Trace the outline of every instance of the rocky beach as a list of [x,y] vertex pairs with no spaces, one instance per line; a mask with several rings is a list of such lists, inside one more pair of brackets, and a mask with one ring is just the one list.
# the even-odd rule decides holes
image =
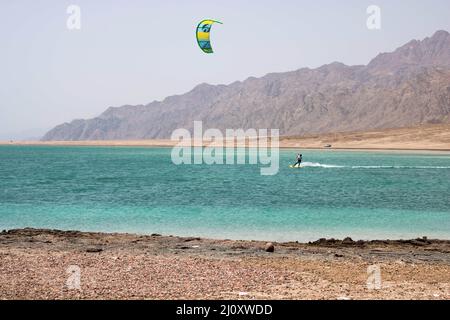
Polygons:
[[422,238],[410,240],[363,241],[324,239],[305,244],[295,242],[270,244],[259,241],[214,240],[193,237],[187,238],[172,236],[97,233],[35,229],[20,229],[0,232],[0,299],[341,299],[450,299],[450,241]]

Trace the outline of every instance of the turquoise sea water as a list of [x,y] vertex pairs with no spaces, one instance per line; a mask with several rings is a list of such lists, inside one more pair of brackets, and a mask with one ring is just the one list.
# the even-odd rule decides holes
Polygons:
[[280,172],[274,176],[261,176],[259,165],[173,165],[170,156],[171,148],[88,147],[0,146],[0,229],[32,227],[118,232],[155,233],[237,239],[254,239],[283,241],[292,240],[307,241],[325,237],[342,238],[349,235],[355,239],[432,237],[450,240],[450,155],[436,155],[365,152],[302,151],[306,167],[300,170],[287,168],[295,157],[295,151],[280,151]]

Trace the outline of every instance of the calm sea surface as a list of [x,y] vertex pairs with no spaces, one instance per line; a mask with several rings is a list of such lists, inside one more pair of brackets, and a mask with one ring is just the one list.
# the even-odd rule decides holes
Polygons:
[[432,237],[450,239],[450,155],[427,155],[419,154],[322,151],[302,151],[306,167],[299,170],[287,168],[295,157],[296,151],[282,151],[280,157],[280,172],[274,176],[261,176],[259,165],[175,165],[171,163],[170,150],[165,148],[0,146],[0,229],[32,227],[119,232],[152,233],[238,239],[254,239],[283,241],[292,240],[307,241],[325,237],[341,238],[349,235],[355,239]]

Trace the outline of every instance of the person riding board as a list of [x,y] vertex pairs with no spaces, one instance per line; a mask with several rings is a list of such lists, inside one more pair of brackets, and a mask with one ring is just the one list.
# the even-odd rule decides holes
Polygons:
[[297,154],[296,159],[296,163],[292,166],[295,167],[296,165],[300,166],[302,161],[302,154]]

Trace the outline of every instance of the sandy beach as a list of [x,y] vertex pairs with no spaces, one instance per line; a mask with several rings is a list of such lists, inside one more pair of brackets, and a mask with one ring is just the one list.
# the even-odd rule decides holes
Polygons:
[[[156,235],[109,234],[29,229],[2,231],[0,235],[0,299],[450,299],[450,241],[429,240],[425,238],[403,241],[387,241],[355,242],[349,239],[343,241],[323,239],[313,243],[274,243],[275,252],[265,252],[266,242],[250,241],[216,240]],[[79,271],[79,286],[73,288],[72,275],[73,270]],[[373,282],[371,277],[373,270],[379,270],[379,282]]]

